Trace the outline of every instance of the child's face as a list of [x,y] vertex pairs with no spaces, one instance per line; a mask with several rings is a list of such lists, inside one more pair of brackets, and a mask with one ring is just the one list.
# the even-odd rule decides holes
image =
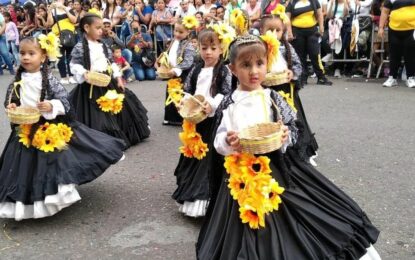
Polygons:
[[20,43],[20,47],[19,56],[21,64],[21,65],[26,71],[31,73],[39,71],[42,63],[46,60],[46,56],[42,49],[41,50],[40,45],[33,42],[29,40],[25,40]]
[[175,39],[180,41],[183,40],[187,38],[190,32],[181,24],[176,23],[174,29],[174,37]]
[[95,18],[97,19],[94,19],[93,23],[89,25],[85,25],[84,29],[85,29],[87,35],[90,39],[95,41],[100,39],[102,36],[103,30],[103,26],[102,19],[101,19]]
[[123,55],[122,54],[120,49],[115,49],[113,52],[114,59],[115,58],[119,58]]
[[200,53],[201,57],[205,63],[205,67],[211,67],[215,66],[218,61],[222,52],[221,46],[219,41],[216,36],[213,42],[201,42],[199,48]]
[[217,10],[213,8],[210,10],[210,14],[214,17],[216,17],[217,11]]
[[251,46],[246,46],[240,47],[239,53],[234,62],[235,63],[230,64],[230,68],[233,74],[238,78],[239,82],[239,90],[251,91],[263,88],[262,87],[261,84],[264,80],[267,72],[267,59],[265,49],[261,50],[256,48],[252,48],[252,44]]
[[203,20],[203,16],[200,14],[196,14],[195,16],[196,18],[199,22],[200,24]]
[[196,39],[191,39],[191,43],[194,48],[197,49],[198,49],[198,40]]
[[273,19],[267,19],[261,29],[261,34],[265,34],[267,31],[271,31],[276,35],[278,40],[281,40],[282,37],[284,32],[284,25],[281,19],[275,18],[271,18]]

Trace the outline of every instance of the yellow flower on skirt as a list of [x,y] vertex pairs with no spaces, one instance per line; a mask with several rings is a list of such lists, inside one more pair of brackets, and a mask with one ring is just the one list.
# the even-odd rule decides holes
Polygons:
[[60,123],[56,126],[58,127],[59,134],[65,142],[69,142],[73,134],[73,133],[70,127],[64,124]]
[[29,148],[31,143],[29,137],[32,125],[27,125],[28,124],[24,125],[20,125],[19,128],[18,132],[19,142],[23,144],[25,147]]
[[251,229],[257,229],[260,227],[265,227],[265,215],[263,211],[254,198],[249,198],[245,200],[244,204],[240,206],[239,210],[242,223],[248,223]]

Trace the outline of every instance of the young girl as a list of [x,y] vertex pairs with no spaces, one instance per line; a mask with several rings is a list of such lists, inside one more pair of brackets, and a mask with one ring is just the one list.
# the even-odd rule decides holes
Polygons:
[[[212,149],[212,163],[210,167],[211,197],[205,220],[200,232],[197,245],[197,259],[358,259],[367,253],[366,259],[381,259],[371,244],[376,241],[379,233],[356,203],[314,168],[304,163],[295,168],[286,166],[284,152],[287,145],[296,141],[297,131],[294,123],[295,115],[289,106],[279,94],[270,89],[262,89],[261,84],[265,78],[267,67],[267,48],[261,40],[254,36],[244,36],[234,41],[230,48],[230,69],[240,82],[236,90],[225,98],[216,113],[217,117],[213,132],[215,136]],[[277,121],[281,120],[285,125],[281,140],[283,144],[282,148],[259,157],[247,154],[239,154],[242,148],[237,132],[250,125],[259,123],[265,120]],[[269,213],[263,214],[264,207]],[[226,156],[226,165],[222,156]]]
[[[14,81],[7,90],[5,105],[6,109],[12,109],[18,106],[38,108],[41,114],[40,122],[30,125],[12,125],[12,132],[6,144],[0,159],[0,217],[20,220],[30,218],[40,218],[50,216],[81,199],[75,187],[91,181],[99,176],[111,165],[123,158],[124,141],[94,130],[72,119],[71,107],[67,98],[68,94],[65,89],[53,75],[48,71],[46,50],[41,47],[50,47],[44,36],[42,40],[30,37],[22,40],[20,46],[20,53],[21,65],[18,70]],[[53,35],[48,38],[49,42],[54,42]]]
[[[147,111],[135,95],[131,91],[124,87],[121,73],[117,65],[113,63],[111,51],[107,46],[99,41],[102,35],[103,21],[98,15],[88,13],[80,20],[80,28],[84,34],[84,38],[74,48],[70,65],[76,80],[80,84],[71,91],[70,98],[76,112],[76,119],[92,128],[122,139],[130,146],[136,144],[149,136],[150,132],[148,125]],[[121,111],[117,113],[104,112],[96,101],[106,94],[108,90],[116,90],[118,94],[122,92],[125,96]],[[88,71],[94,71],[111,75],[111,81],[108,87],[104,88],[94,86],[88,83]]]
[[313,166],[317,166],[313,158],[317,155],[318,144],[308,124],[304,111],[299,94],[299,90],[301,86],[299,81],[301,78],[302,71],[301,62],[294,49],[287,41],[284,35],[286,31],[284,20],[289,18],[286,18],[284,10],[281,13],[268,15],[263,16],[261,20],[261,34],[264,34],[269,31],[273,32],[281,43],[277,57],[274,57],[274,61],[269,73],[278,73],[287,71],[289,83],[280,85],[268,86],[272,89],[278,92],[282,91],[292,101],[291,103],[297,111],[297,126],[299,129],[299,137],[297,143],[293,146],[297,152],[293,158],[300,158],[310,162]]
[[19,56],[18,51],[19,39],[19,35],[18,30],[15,23],[11,20],[11,14],[7,12],[3,13],[3,14],[6,24],[5,32],[7,43],[8,49],[12,52],[15,65],[18,67],[20,64]]
[[[184,87],[184,91],[192,95],[201,95],[205,97],[205,111],[208,115],[208,118],[196,125],[196,130],[202,137],[203,142],[209,143],[211,138],[211,130],[213,123],[213,116],[223,97],[231,91],[231,73],[222,60],[222,49],[219,37],[212,29],[205,29],[198,35],[199,47],[202,61],[196,64],[187,76]],[[209,197],[208,172],[208,155],[200,160],[193,158],[189,158],[181,155],[175,171],[178,186],[172,197],[181,205],[179,211],[189,216],[198,217],[205,215]]]
[[[179,18],[175,24],[174,29],[174,39],[167,51],[169,65],[172,69],[170,70],[169,75],[171,78],[180,77],[183,83],[193,63],[194,59],[195,51],[191,43],[188,39],[189,34],[194,27],[187,28],[183,23],[186,19]],[[181,125],[182,119],[178,113],[176,108],[173,103],[165,107],[165,112],[163,124],[166,125]],[[167,87],[166,88],[166,100],[168,96]],[[156,63],[156,68],[161,64]]]

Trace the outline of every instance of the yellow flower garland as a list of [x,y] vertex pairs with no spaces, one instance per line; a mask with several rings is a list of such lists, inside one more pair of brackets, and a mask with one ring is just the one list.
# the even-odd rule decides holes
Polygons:
[[100,108],[103,112],[109,112],[113,114],[118,114],[122,109],[123,108],[124,94],[120,94],[115,91],[117,90],[108,90],[105,95],[100,97],[96,101]]
[[280,44],[279,40],[277,38],[276,34],[269,30],[263,35],[261,35],[261,39],[266,43],[267,47],[267,60],[268,62],[267,67],[268,71],[270,71],[272,67],[272,66],[278,57],[279,50]]
[[167,88],[168,96],[165,103],[166,106],[172,103],[173,103],[177,106],[180,102],[183,96],[183,86],[180,78],[172,78],[174,79],[169,79],[167,83]]
[[182,125],[183,131],[179,133],[179,138],[183,145],[178,150],[186,157],[191,158],[195,158],[199,160],[203,159],[206,155],[209,150],[206,143],[204,143],[200,134],[196,132],[196,125],[186,120],[184,120]]
[[25,147],[29,148],[31,145],[41,151],[46,152],[54,152],[55,149],[60,150],[64,149],[70,141],[73,134],[72,129],[68,125],[61,123],[56,124],[47,122],[37,129],[34,135],[32,140],[30,140],[30,134],[32,125],[20,125],[18,133],[19,138],[19,142],[23,144]]
[[265,227],[265,215],[279,208],[281,201],[280,195],[284,192],[284,188],[279,186],[278,182],[271,176],[271,170],[269,166],[270,160],[267,156],[256,157],[253,155],[245,153],[242,153],[226,156],[224,166],[228,174],[230,175],[228,185],[232,198],[237,201],[240,207],[239,210],[242,223],[248,223],[251,229],[257,229],[261,227]]

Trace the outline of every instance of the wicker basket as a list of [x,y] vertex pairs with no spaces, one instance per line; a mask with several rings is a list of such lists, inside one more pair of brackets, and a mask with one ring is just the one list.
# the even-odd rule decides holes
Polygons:
[[269,122],[267,123],[262,123],[251,126],[244,129],[239,133],[240,143],[242,147],[243,152],[254,154],[263,154],[271,152],[279,149],[282,145],[281,139],[283,134],[282,125],[280,122]]
[[101,87],[106,87],[110,84],[111,78],[109,75],[97,72],[91,71],[87,73],[88,77],[88,83],[89,83],[94,86]]
[[197,124],[201,122],[207,118],[207,114],[203,111],[203,107],[202,103],[203,103],[205,99],[202,95],[198,95],[192,96],[189,95],[189,98],[187,98],[183,99],[182,104],[179,109],[179,113],[183,118],[184,119],[191,122],[195,124]]
[[158,66],[157,72],[158,76],[163,79],[170,79],[169,73],[171,69],[164,66],[160,66],[159,68]]
[[262,85],[267,86],[272,86],[281,85],[289,82],[288,78],[288,74],[285,70],[284,72],[276,73],[267,73],[263,82]]
[[14,108],[6,109],[6,112],[10,122],[14,124],[20,124],[18,125],[25,124],[34,124],[38,122],[40,118],[41,114],[37,108],[23,107],[18,107]]

